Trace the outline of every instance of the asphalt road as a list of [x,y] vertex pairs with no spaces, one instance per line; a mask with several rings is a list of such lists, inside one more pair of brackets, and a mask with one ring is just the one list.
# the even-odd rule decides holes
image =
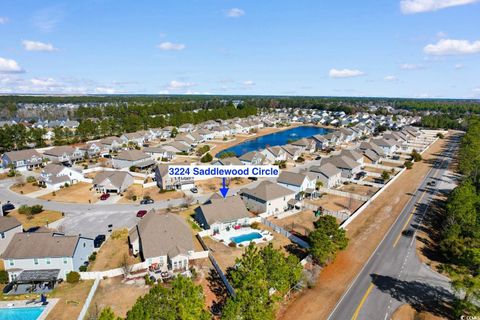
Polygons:
[[[430,201],[439,191],[448,192],[455,187],[455,177],[453,173],[447,170],[451,157],[456,150],[458,144],[456,140],[450,142],[437,159],[433,167],[428,173],[420,186],[405,207],[400,215],[377,248],[336,306],[328,319],[333,320],[344,320],[348,319],[357,320],[382,320],[389,319],[393,313],[399,306],[408,303],[420,310],[426,310],[438,315],[444,315],[446,311],[442,306],[442,302],[448,302],[454,297],[448,278],[436,273],[420,261],[416,254],[416,248],[415,239],[417,230],[429,208]],[[426,184],[433,180],[437,182],[435,187]]]

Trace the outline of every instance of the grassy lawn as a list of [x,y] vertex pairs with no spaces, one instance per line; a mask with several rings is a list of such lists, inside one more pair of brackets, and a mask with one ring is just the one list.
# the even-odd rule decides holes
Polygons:
[[101,280],[88,311],[88,316],[95,319],[98,314],[106,307],[109,306],[117,316],[124,317],[126,316],[127,311],[129,311],[139,297],[141,297],[149,291],[150,287],[141,283],[137,284],[127,284],[123,282],[122,283],[123,277],[118,277]]
[[90,271],[100,271],[112,269],[121,267],[126,256],[129,264],[134,264],[140,262],[140,259],[129,255],[128,238],[128,229],[121,229],[119,230],[114,230],[111,237],[104,243],[97,254],[95,261],[91,262],[88,269]]
[[20,214],[16,208],[15,210],[9,212],[8,216],[16,218],[19,222],[21,222],[24,229],[27,230],[33,227],[40,226],[44,226],[48,224],[46,223],[51,223],[58,220],[62,218],[62,215],[60,211],[45,210],[38,214],[33,215],[31,219],[28,219],[28,216],[24,214]]
[[53,298],[58,298],[60,299],[48,316],[49,319],[68,320],[77,318],[82,308],[90,290],[94,280],[86,280],[75,284],[71,284],[64,282],[56,286],[56,287],[52,292],[48,294],[48,297]]
[[67,188],[64,188],[46,195],[41,196],[40,198],[46,200],[52,200],[58,202],[81,203],[93,203],[97,202],[99,198],[99,194],[93,189],[91,184],[83,182],[80,182]]
[[[162,201],[170,199],[176,199],[184,197],[184,193],[180,191],[174,191],[164,192],[160,193],[158,187],[143,188],[142,186],[137,184],[133,184],[123,193],[123,197],[117,203],[137,203],[142,200],[144,196],[150,196],[153,200],[158,201]],[[138,196],[136,202],[128,198],[132,195]]]

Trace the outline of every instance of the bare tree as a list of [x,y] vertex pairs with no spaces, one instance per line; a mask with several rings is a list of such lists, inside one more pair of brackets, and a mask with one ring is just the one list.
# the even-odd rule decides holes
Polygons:
[[133,267],[130,263],[128,254],[124,254],[122,258],[121,265],[121,267],[123,271],[125,279],[132,271]]

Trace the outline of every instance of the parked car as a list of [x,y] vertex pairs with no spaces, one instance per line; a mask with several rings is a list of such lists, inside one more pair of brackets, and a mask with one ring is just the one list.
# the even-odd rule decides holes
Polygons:
[[97,235],[94,240],[94,248],[100,248],[103,242],[105,242],[106,238],[107,237],[103,234],[99,234],[101,235]]
[[154,203],[154,200],[150,198],[148,199],[142,199],[140,202],[141,205],[152,204]]
[[189,190],[193,193],[198,193],[198,189],[195,187],[193,188],[192,188]]
[[407,229],[403,231],[402,234],[407,237],[412,237],[414,233],[414,230],[410,229]]
[[108,193],[104,193],[100,196],[100,200],[105,201],[103,200],[107,200],[110,196],[110,194]]
[[11,203],[7,203],[2,205],[2,209],[3,213],[7,213],[7,212],[15,209],[15,206]]
[[436,185],[436,181],[432,180],[428,182],[427,185],[431,186],[435,186]]
[[147,210],[141,210],[137,212],[136,216],[139,218],[141,218],[147,214]]

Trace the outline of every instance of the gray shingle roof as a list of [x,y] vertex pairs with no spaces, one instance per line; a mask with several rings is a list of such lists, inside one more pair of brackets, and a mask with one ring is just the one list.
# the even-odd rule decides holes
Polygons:
[[21,224],[16,218],[12,217],[0,216],[0,232],[5,232],[12,229],[17,227],[21,225]]
[[243,202],[239,196],[226,197],[228,198],[215,199],[211,198],[211,204],[205,204],[199,207],[209,225],[218,222],[224,222],[241,219],[242,218],[247,218],[250,216]]
[[264,201],[269,201],[290,195],[295,194],[295,192],[291,190],[276,183],[269,181],[262,181],[257,187],[250,189],[243,189],[239,192],[242,194],[246,194]]

